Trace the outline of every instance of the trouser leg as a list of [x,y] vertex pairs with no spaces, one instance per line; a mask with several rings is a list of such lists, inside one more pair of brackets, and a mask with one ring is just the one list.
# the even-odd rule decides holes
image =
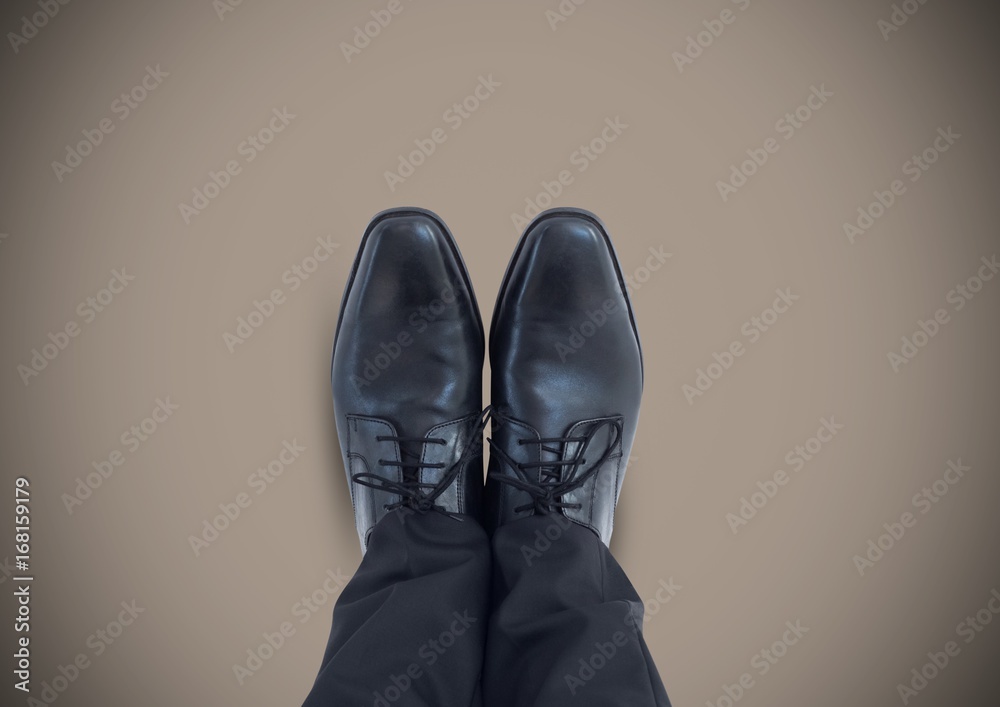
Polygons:
[[670,707],[667,696],[642,634],[643,603],[617,562],[596,534],[558,515],[540,515],[509,523],[498,529],[493,538],[493,569],[492,614],[488,630],[483,679],[483,691],[486,707],[512,707],[578,705],[627,705],[631,707]]
[[374,528],[364,560],[352,580],[346,585],[334,608],[332,631],[318,677],[304,705],[310,707],[323,705],[391,707],[406,706],[446,707],[479,704],[479,678],[482,665],[490,576],[490,552],[486,532],[469,516],[459,521],[436,512],[423,514],[402,512],[389,515]]

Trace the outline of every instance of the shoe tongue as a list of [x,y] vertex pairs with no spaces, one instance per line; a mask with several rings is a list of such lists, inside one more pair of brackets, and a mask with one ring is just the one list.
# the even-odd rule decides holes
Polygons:
[[[400,468],[403,481],[416,482],[420,480],[420,471],[415,465],[420,462],[424,452],[424,445],[419,441],[397,442],[400,461],[405,465]],[[400,420],[395,418],[392,422],[396,436],[417,440],[425,438],[430,427],[421,420]]]
[[[539,461],[543,463],[560,461],[569,458],[575,445],[571,443],[543,442],[538,445]],[[559,465],[555,466],[543,467],[539,469],[539,482],[548,479],[555,479],[561,482],[566,480],[572,471],[571,467]],[[558,434],[544,435],[549,438],[565,435],[565,431]]]
[[419,468],[414,465],[421,460],[423,452],[423,445],[417,442],[399,442],[400,459],[405,465],[401,469],[404,482],[419,482],[420,472]]

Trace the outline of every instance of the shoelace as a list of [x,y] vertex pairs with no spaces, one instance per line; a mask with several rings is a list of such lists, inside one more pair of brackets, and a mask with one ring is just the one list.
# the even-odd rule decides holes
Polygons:
[[[468,461],[482,449],[481,436],[490,412],[488,407],[473,424],[474,430],[460,458],[442,477],[437,484],[419,482],[420,469],[442,469],[447,466],[443,463],[432,463],[420,461],[425,444],[447,445],[446,439],[422,437],[379,436],[375,439],[380,442],[390,441],[398,444],[402,457],[410,459],[401,461],[378,459],[381,466],[403,468],[404,477],[402,481],[398,481],[367,472],[352,475],[351,479],[361,485],[401,496],[399,501],[384,505],[385,510],[390,511],[403,507],[422,513],[436,511],[460,521],[461,517],[435,502],[455,480]],[[416,445],[418,451],[412,450],[411,445]]]
[[[594,424],[584,436],[517,439],[518,445],[539,444],[542,451],[561,456],[562,450],[547,445],[573,443],[580,443],[576,454],[572,459],[534,462],[517,462],[489,437],[488,441],[492,452],[515,473],[514,477],[494,472],[488,474],[498,482],[508,485],[532,495],[532,502],[515,508],[513,512],[518,513],[531,509],[540,514],[549,514],[561,509],[580,509],[583,504],[563,502],[562,497],[585,484],[591,477],[595,475],[610,457],[621,438],[623,432],[621,422],[614,420],[604,420]],[[614,437],[595,463],[582,472],[577,473],[579,468],[586,463],[585,453],[599,430],[610,425],[616,430]],[[539,481],[531,479],[531,470],[538,470]],[[492,415],[502,423],[507,419],[494,411]]]

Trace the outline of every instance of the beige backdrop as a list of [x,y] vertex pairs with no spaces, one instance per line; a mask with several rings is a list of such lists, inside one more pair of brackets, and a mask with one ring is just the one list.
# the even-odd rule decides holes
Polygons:
[[[588,207],[606,220],[630,278],[648,367],[643,412],[612,548],[648,604],[648,641],[675,705],[997,705],[1000,644],[999,556],[1000,281],[985,263],[998,256],[996,22],[987,3],[793,0],[466,2],[405,0],[336,3],[298,1],[74,2],[15,0],[2,12],[3,154],[0,188],[0,395],[3,411],[3,654],[14,651],[13,478],[27,476],[32,494],[32,695],[63,705],[291,705],[307,694],[327,639],[338,573],[350,577],[360,559],[332,416],[328,362],[339,300],[360,234],[373,212],[394,205],[420,205],[441,213],[460,241],[488,323],[498,283],[531,202]],[[20,705],[8,657],[3,703]]]

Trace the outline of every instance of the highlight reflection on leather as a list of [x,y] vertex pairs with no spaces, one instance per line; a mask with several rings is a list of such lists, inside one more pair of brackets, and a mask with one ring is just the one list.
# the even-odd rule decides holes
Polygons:
[[[399,207],[376,215],[366,230],[342,302],[335,340],[331,375],[338,432],[363,551],[374,525],[395,507],[432,506],[446,513],[479,516],[482,490],[482,468],[480,412],[484,350],[483,328],[471,283],[454,239],[440,218],[427,210]],[[360,474],[369,485],[351,479]]]
[[[500,481],[526,476],[546,493],[553,483],[554,472],[565,475],[588,473],[588,465],[601,464],[584,483],[562,496],[561,506],[553,510],[596,532],[605,544],[611,540],[615,508],[637,424],[642,388],[642,356],[630,303],[610,238],[597,217],[583,210],[560,208],[542,213],[528,226],[510,262],[496,304],[490,334],[490,353],[492,373],[493,443],[522,467],[502,462],[502,454],[492,454],[486,488],[486,521],[493,527],[536,513],[538,495],[524,489],[522,484]],[[567,441],[555,444],[539,440],[590,437],[584,460],[577,456],[580,442]],[[621,431],[617,438],[608,418],[619,422]]]

